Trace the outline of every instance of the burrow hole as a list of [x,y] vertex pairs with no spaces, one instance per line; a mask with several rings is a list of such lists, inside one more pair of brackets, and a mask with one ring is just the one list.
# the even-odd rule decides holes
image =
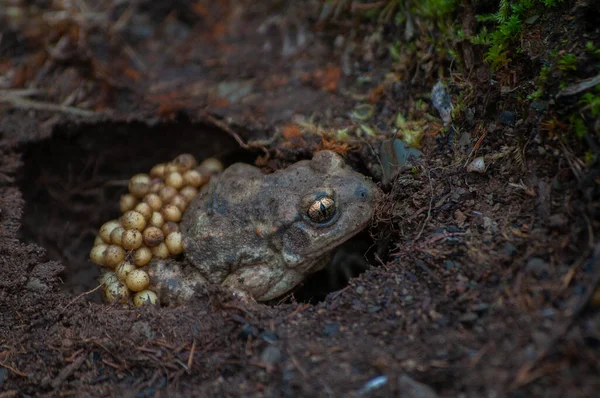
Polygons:
[[[61,275],[63,292],[78,294],[94,288],[100,275],[100,268],[88,261],[89,253],[99,228],[103,223],[120,215],[119,198],[127,189],[127,180],[135,174],[149,171],[153,165],[170,160],[181,153],[191,153],[199,160],[211,157],[218,157],[226,166],[239,161],[252,164],[260,153],[242,150],[233,138],[214,126],[181,121],[150,126],[141,122],[125,123],[102,123],[90,125],[64,126],[57,128],[50,138],[22,147],[24,165],[19,176],[20,185],[25,201],[25,210],[22,218],[21,239],[39,244],[46,249],[49,259],[60,261],[65,268]],[[328,293],[345,287],[349,279],[363,272],[373,260],[371,247],[373,242],[368,233],[363,232],[344,244],[336,253],[329,267],[310,276],[294,292],[295,299],[302,302],[320,302]],[[87,296],[91,301],[101,302],[100,292]]]

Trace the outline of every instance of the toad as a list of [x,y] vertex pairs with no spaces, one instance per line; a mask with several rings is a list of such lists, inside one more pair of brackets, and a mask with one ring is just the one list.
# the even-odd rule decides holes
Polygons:
[[243,297],[251,297],[258,301],[266,301],[283,295],[293,289],[308,275],[325,267],[338,246],[365,228],[373,215],[375,198],[379,190],[373,182],[347,166],[341,156],[331,151],[319,151],[312,159],[298,162],[287,168],[265,175],[259,168],[246,164],[238,163],[229,167],[217,178],[213,178],[191,202],[184,215],[180,226],[183,239],[183,262],[172,259],[153,259],[149,265],[150,285],[149,289],[157,293],[162,304],[175,304],[184,302],[192,296],[196,285],[208,282],[227,286]]

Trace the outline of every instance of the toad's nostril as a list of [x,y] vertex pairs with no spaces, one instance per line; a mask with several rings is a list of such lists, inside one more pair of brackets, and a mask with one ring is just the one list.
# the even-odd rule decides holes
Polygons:
[[355,191],[355,197],[361,200],[365,200],[368,199],[369,195],[369,193],[366,187],[362,186],[358,186],[356,190]]

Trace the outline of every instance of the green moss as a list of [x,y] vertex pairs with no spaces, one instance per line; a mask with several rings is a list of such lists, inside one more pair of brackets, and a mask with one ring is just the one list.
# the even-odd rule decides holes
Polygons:
[[587,150],[584,156],[584,159],[585,163],[588,167],[590,166],[594,163],[597,157],[597,153],[596,155],[592,150]]
[[527,99],[532,100],[536,100],[542,97],[543,95],[543,89],[539,88],[537,90],[527,96]]
[[588,134],[588,130],[586,125],[582,118],[576,113],[570,116],[570,118],[571,126],[575,134],[578,138],[582,138],[584,135]]
[[557,63],[558,69],[565,72],[578,70],[577,69],[577,65],[578,61],[577,57],[573,54],[567,54],[569,53],[565,54],[559,59]]
[[421,17],[426,18],[438,19],[451,14],[456,10],[457,0],[425,0],[421,1],[415,0],[417,1],[410,1],[413,5],[411,8],[417,16]]
[[[589,111],[592,117],[596,117],[600,116],[600,95],[590,92],[588,92],[581,97],[579,104],[583,105],[581,111],[586,112],[584,111]],[[596,92],[600,92],[600,86],[596,86]]]
[[593,42],[592,41],[588,41],[586,44],[586,49],[588,53],[595,57],[600,57],[600,49],[596,48]]
[[485,26],[472,39],[472,44],[485,45],[490,46],[483,59],[491,65],[492,70],[496,70],[511,61],[509,57],[511,50],[511,44],[519,38],[522,30],[523,23],[531,13],[541,6],[548,7],[554,6],[563,0],[517,0],[513,1],[505,0],[500,0],[498,11],[492,14],[482,15],[477,16],[478,21],[491,25],[492,29]]

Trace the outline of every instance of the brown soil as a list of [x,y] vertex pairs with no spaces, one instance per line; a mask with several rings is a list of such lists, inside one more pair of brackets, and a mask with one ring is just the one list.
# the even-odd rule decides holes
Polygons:
[[[237,161],[255,162],[271,171],[328,146],[345,153],[352,166],[380,181],[382,173],[377,154],[381,138],[354,139],[349,146],[320,135],[356,124],[348,116],[364,93],[377,108],[372,122],[384,131],[397,112],[412,113],[437,80],[437,68],[449,67],[441,57],[407,59],[396,83],[383,83],[393,63],[383,48],[403,32],[385,31],[377,49],[361,39],[376,28],[347,21],[317,21],[322,2],[174,2],[141,2],[136,6],[118,6],[106,1],[92,9],[73,8],[67,16],[56,12],[50,2],[41,2],[21,19],[0,13],[0,81],[2,88],[0,106],[0,397],[41,395],[146,396],[594,396],[600,386],[600,298],[592,296],[600,278],[599,205],[600,161],[582,164],[583,153],[597,147],[597,137],[556,139],[542,122],[550,117],[559,122],[572,103],[558,98],[546,111],[532,109],[506,86],[534,86],[537,75],[532,70],[561,40],[576,43],[581,34],[598,42],[598,30],[589,19],[600,11],[566,2],[523,33],[531,40],[531,51],[491,76],[479,50],[462,43],[461,52],[472,54],[449,88],[454,99],[465,93],[467,107],[456,115],[452,129],[442,133],[442,120],[431,117],[423,143],[424,159],[381,187],[386,192],[371,230],[354,242],[371,246],[366,272],[341,284],[324,274],[308,279],[295,296],[276,303],[248,305],[235,301],[225,289],[206,285],[189,305],[175,308],[123,308],[102,303],[95,287],[96,267],[86,260],[98,226],[118,214],[118,200],[128,177],[185,151],[202,158],[217,156],[227,164]],[[485,155],[489,161],[484,174],[466,171],[468,160]],[[592,62],[577,69],[582,80],[599,72]],[[546,85],[557,93],[560,78],[552,75]],[[371,78],[368,88],[356,82],[364,74]],[[33,95],[14,94],[23,89],[36,89]],[[430,105],[420,114],[438,115]],[[570,51],[584,51],[578,43]]]

